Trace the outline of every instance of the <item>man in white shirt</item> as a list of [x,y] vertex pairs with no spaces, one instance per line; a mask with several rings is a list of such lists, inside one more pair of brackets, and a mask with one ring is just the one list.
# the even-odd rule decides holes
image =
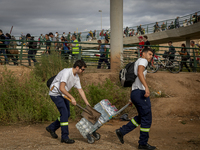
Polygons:
[[53,52],[51,51],[56,50],[57,42],[56,44],[56,39],[52,32],[51,33],[50,31],[49,36],[51,43],[50,51]]
[[90,105],[81,86],[80,81],[80,79],[78,75],[84,72],[85,68],[87,67],[84,61],[80,60],[77,60],[74,64],[73,68],[66,68],[60,71],[54,79],[52,83],[51,82],[50,90],[54,86],[53,90],[49,91],[49,94],[53,102],[54,102],[58,109],[60,113],[60,117],[54,122],[47,127],[46,126],[46,130],[50,133],[53,138],[58,138],[57,134],[55,132],[60,126],[61,128],[62,134],[61,138],[61,142],[63,143],[71,144],[75,142],[73,139],[69,139],[68,134],[69,136],[68,125],[68,119],[70,115],[70,108],[69,101],[61,96],[63,94],[70,98],[72,102],[73,105],[76,105],[76,100],[69,92],[72,87],[78,88],[77,89],[79,93],[83,99],[86,105]]
[[142,57],[140,58],[135,62],[134,71],[137,76],[136,80],[135,81],[132,85],[131,98],[132,103],[134,104],[138,112],[138,116],[135,116],[130,122],[116,130],[116,133],[119,139],[122,144],[124,143],[123,136],[131,131],[140,125],[140,137],[138,149],[144,149],[153,150],[157,148],[148,144],[149,132],[152,121],[151,104],[149,96],[150,96],[150,92],[145,79],[147,72],[145,69],[148,64],[151,60],[153,56],[153,50],[150,48],[144,48],[142,52]]

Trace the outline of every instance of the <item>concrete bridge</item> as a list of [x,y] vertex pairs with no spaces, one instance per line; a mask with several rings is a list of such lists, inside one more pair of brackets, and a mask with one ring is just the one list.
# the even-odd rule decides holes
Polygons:
[[[167,43],[169,41],[177,42],[182,41],[186,41],[186,46],[189,47],[190,47],[190,40],[199,39],[200,39],[200,22],[184,27],[180,27],[180,28],[163,31],[149,34],[144,34],[148,36],[148,40],[150,41],[151,45]],[[138,37],[140,36],[132,36],[134,37],[129,37],[123,38],[123,44],[138,44],[139,42]],[[96,44],[82,44],[83,47],[97,48],[98,45]],[[93,40],[95,41],[89,41],[91,42],[86,41],[86,43],[97,43],[97,40]]]
[[[167,43],[169,41],[177,42],[182,41],[186,41],[186,46],[189,47],[189,41],[195,39],[200,39],[200,22],[184,27],[180,27],[180,28],[163,31],[149,34],[144,34],[148,36],[148,40],[150,41],[151,45]],[[123,44],[137,44],[139,43],[138,36],[134,36],[132,37],[127,37],[123,39]]]

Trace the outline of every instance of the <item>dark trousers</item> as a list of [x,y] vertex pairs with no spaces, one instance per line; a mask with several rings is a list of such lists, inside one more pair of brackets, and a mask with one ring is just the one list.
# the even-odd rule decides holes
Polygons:
[[72,56],[75,61],[79,59],[78,58],[79,54],[72,54]]
[[[6,50],[4,49],[0,49],[0,55],[2,52],[5,59],[5,63],[8,63],[8,58],[6,54]],[[1,60],[0,59],[0,61],[1,61]]]
[[97,69],[100,69],[101,67],[101,65],[104,61],[107,65],[109,70],[110,68],[110,63],[109,63],[107,58],[105,58],[105,55],[100,56],[100,60],[99,58]]
[[[184,64],[184,66],[185,66],[188,71],[189,73],[190,71],[189,67],[188,67],[186,62],[181,62],[181,72]],[[183,59],[180,61],[187,61],[187,59]]]
[[31,66],[31,58],[34,62],[34,66],[37,61],[35,58],[36,52],[35,54],[32,50],[29,50],[28,53],[28,58],[29,66]]
[[172,61],[167,65],[172,65],[173,61],[174,63],[174,58],[176,57],[172,56],[169,56],[169,60]]
[[191,67],[193,72],[196,72],[196,69],[194,65],[194,59],[190,59],[190,67]]
[[136,89],[131,92],[131,100],[132,102],[135,106],[138,112],[138,116],[135,116],[135,117],[131,119],[132,120],[125,125],[123,125],[120,129],[121,133],[124,135],[128,133],[134,129],[138,126],[140,125],[140,139],[138,143],[141,145],[146,145],[148,141],[149,135],[149,131],[152,123],[152,119],[151,104],[149,96],[148,98],[144,97],[145,91],[143,90]]
[[65,60],[67,62],[69,58],[69,55],[72,53],[68,52],[64,54],[62,54],[62,56]]
[[52,131],[56,131],[60,126],[61,128],[61,135],[62,133],[61,138],[64,139],[68,139],[69,137],[68,138],[69,133],[68,128],[68,119],[70,116],[70,108],[69,101],[65,99],[61,96],[50,96],[52,100],[55,104],[60,113],[60,117],[58,117],[58,119],[56,121],[49,125],[49,127]]

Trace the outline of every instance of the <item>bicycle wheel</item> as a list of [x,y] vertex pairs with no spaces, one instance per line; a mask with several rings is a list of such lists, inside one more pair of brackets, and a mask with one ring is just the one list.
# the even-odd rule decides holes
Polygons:
[[172,73],[179,73],[181,69],[181,66],[179,62],[175,61],[172,62],[174,63],[170,66],[169,71]]
[[148,73],[153,73],[157,72],[159,68],[158,61],[156,61],[154,60],[152,64],[152,62],[148,63],[147,70]]

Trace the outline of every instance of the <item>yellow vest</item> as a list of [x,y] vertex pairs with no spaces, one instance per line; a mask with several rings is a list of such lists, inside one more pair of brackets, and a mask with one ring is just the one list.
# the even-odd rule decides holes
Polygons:
[[73,47],[72,48],[72,54],[79,54],[79,47],[78,40],[77,39],[73,41],[73,42],[77,44]]

